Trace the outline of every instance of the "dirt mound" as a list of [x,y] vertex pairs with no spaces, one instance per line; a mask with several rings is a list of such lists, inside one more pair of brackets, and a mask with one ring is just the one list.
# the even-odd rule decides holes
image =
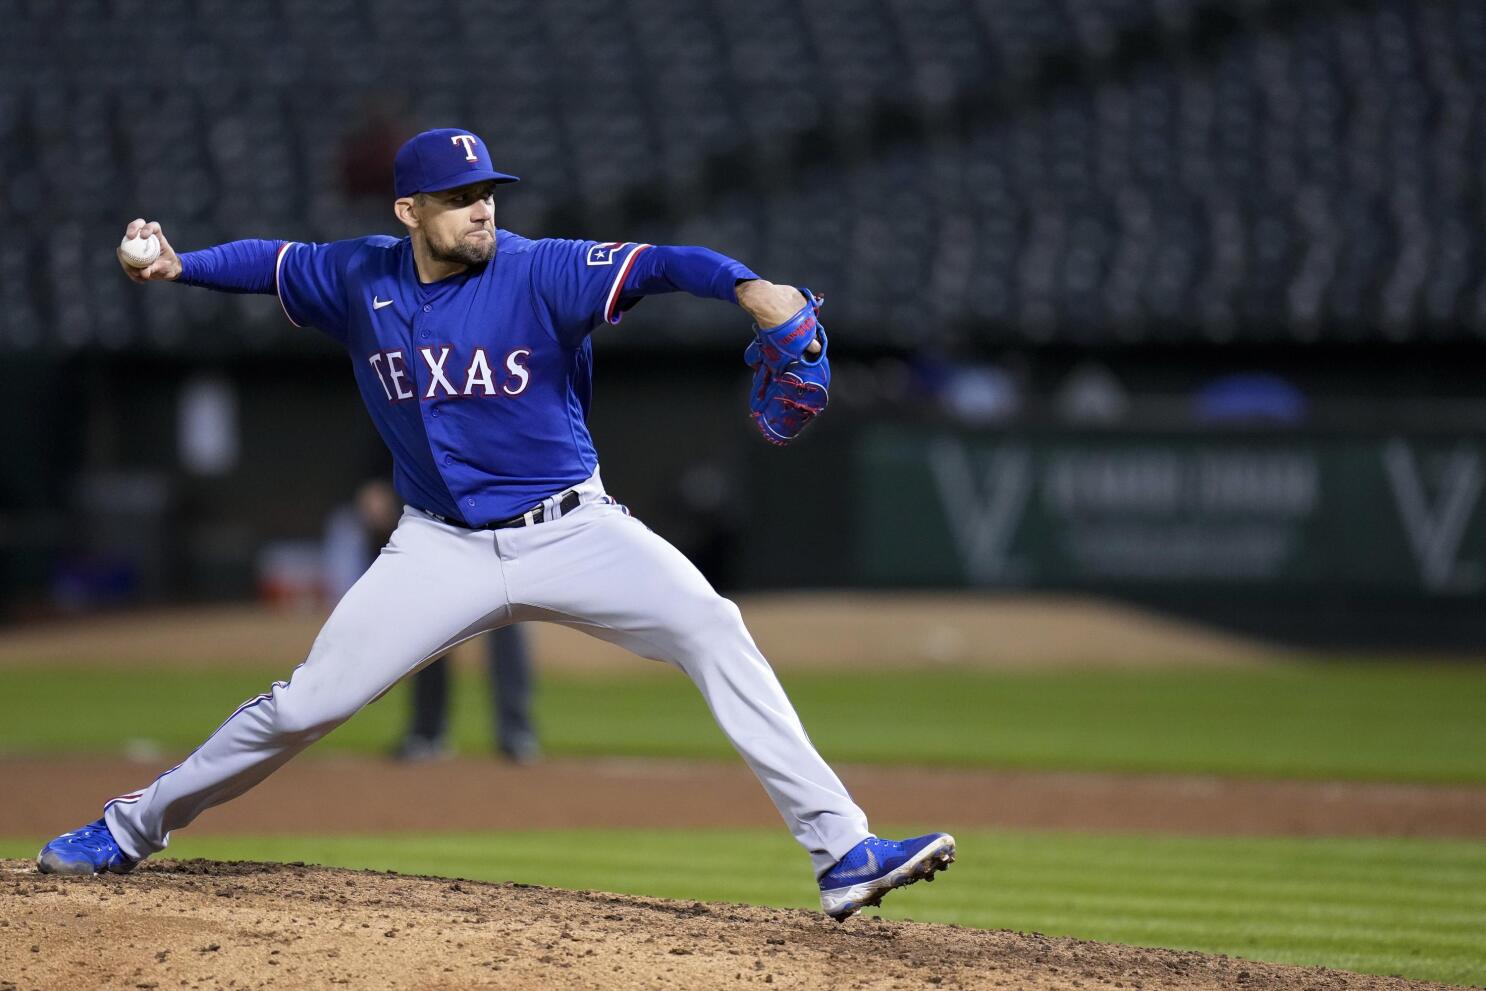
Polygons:
[[857,918],[840,926],[815,913],[723,904],[686,903],[606,894],[273,864],[162,861],[145,865],[128,878],[51,878],[21,861],[0,861],[0,989],[342,987],[415,989],[518,988],[711,988],[766,984],[776,988],[1044,988],[1241,989],[1251,991],[1426,988],[1434,985],[1310,968],[1284,967],[1231,958],[954,927]]

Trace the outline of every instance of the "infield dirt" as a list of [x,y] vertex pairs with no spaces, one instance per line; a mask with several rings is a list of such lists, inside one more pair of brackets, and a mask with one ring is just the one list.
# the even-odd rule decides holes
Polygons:
[[858,918],[839,925],[814,912],[692,902],[275,864],[159,861],[145,864],[129,877],[56,878],[37,874],[28,862],[0,860],[0,989],[11,991],[86,989],[260,988],[495,989],[707,989],[763,985],[783,989],[987,988],[1293,991],[1401,991],[1438,985],[1176,951],[1135,948],[1026,934]]
[[[191,835],[346,834],[411,831],[563,828],[575,825],[620,828],[779,827],[779,816],[743,762],[615,759],[557,759],[522,768],[481,757],[409,765],[368,758],[305,756],[279,771],[250,794],[207,812],[191,828]],[[846,765],[837,768],[854,795],[878,822],[941,828],[987,827],[1021,829],[1127,830],[1196,835],[1486,837],[1486,787],[1352,782],[1306,782],[1185,775],[1134,775]],[[110,797],[148,784],[169,762],[140,763],[97,757],[0,757],[0,777],[8,800],[0,804],[0,836],[45,839],[89,817]]]

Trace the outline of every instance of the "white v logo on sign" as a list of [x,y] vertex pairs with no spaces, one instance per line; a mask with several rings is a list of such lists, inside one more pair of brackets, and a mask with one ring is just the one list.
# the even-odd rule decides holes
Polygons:
[[1425,490],[1425,479],[1408,444],[1401,439],[1393,439],[1385,445],[1382,456],[1384,467],[1399,509],[1409,543],[1418,563],[1424,585],[1432,591],[1467,591],[1480,585],[1480,576],[1461,566],[1457,559],[1465,533],[1480,499],[1486,480],[1479,451],[1462,446],[1443,459],[1436,476],[1438,495],[1432,506]]
[[973,581],[982,583],[1009,578],[1013,565],[1008,556],[1010,542],[1023,515],[1033,483],[1030,454],[1023,448],[1008,448],[997,451],[978,477],[966,446],[958,441],[947,439],[931,445],[927,452],[927,459],[950,527],[961,550],[967,575]]

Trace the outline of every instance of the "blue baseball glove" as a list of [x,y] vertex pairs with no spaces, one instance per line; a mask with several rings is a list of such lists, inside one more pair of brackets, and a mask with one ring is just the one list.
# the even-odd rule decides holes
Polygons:
[[[782,446],[793,440],[827,406],[830,370],[826,354],[828,339],[816,316],[823,299],[802,288],[806,304],[786,322],[771,328],[755,328],[755,339],[745,351],[745,362],[754,369],[750,408],[752,418],[763,437],[771,443]],[[820,341],[820,353],[807,357],[804,353],[812,341]]]

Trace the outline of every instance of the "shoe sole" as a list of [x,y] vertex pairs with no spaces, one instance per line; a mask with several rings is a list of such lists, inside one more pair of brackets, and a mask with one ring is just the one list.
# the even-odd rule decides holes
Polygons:
[[88,859],[67,859],[58,851],[43,850],[38,856],[37,865],[40,873],[73,876],[82,876],[110,872],[118,874],[127,874],[135,867],[134,863],[115,864],[107,866],[100,870]]
[[879,907],[883,897],[892,890],[920,881],[933,881],[935,873],[947,869],[956,859],[955,841],[952,836],[946,835],[928,845],[911,860],[880,878],[846,889],[845,900],[831,908],[825,908],[825,913],[838,922],[843,922],[866,907]]

